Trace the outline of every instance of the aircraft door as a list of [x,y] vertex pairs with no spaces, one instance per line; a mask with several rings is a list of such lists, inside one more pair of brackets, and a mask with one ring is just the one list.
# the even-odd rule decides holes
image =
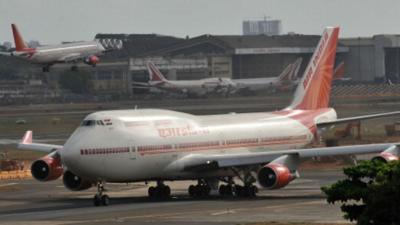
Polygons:
[[129,155],[131,160],[135,160],[137,157],[137,146],[132,142],[130,142],[129,149]]

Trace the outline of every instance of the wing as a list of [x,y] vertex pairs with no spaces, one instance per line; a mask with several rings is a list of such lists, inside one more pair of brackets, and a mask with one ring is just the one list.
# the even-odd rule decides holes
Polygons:
[[70,53],[72,54],[68,54],[63,56],[56,61],[63,62],[70,62],[75,60],[79,60],[85,57],[79,53]]
[[48,152],[46,153],[52,152],[57,150],[61,150],[63,147],[62,145],[58,145],[39,143],[32,143],[32,131],[28,130],[23,137],[21,141],[18,145],[17,147],[20,149],[27,150],[32,150],[44,152]]
[[317,123],[318,128],[321,128],[331,126],[337,124],[346,123],[350,122],[359,121],[363,120],[380,118],[394,116],[400,115],[400,111],[392,111],[394,112],[383,113],[366,115],[362,116],[351,117],[338,119],[334,121],[328,122]]
[[334,147],[313,148],[305,149],[294,149],[274,151],[249,153],[233,154],[216,154],[206,155],[190,154],[174,162],[170,167],[177,169],[186,171],[195,170],[206,170],[230,167],[235,167],[257,165],[262,165],[270,162],[282,156],[289,155],[295,156],[299,158],[309,158],[319,156],[328,156],[343,155],[356,154],[379,153],[391,148],[398,146],[400,143],[387,143],[385,144],[380,144],[358,145]]

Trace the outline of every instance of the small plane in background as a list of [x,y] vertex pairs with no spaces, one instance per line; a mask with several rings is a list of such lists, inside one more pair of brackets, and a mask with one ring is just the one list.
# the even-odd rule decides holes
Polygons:
[[8,53],[3,52],[0,54],[14,56],[35,64],[38,64],[42,66],[43,72],[48,72],[50,67],[54,64],[59,63],[74,63],[70,70],[76,70],[78,66],[74,65],[79,61],[82,61],[86,64],[94,66],[99,62],[98,56],[102,54],[106,51],[104,47],[99,42],[95,41],[76,42],[56,45],[43,46],[35,48],[31,48],[27,46],[22,37],[15,24],[11,24],[12,30],[15,46],[15,51]]
[[154,64],[151,62],[146,63],[149,74],[149,83],[137,82],[133,83],[138,87],[154,87],[158,89],[187,96],[195,96],[200,97],[210,95],[221,95],[225,96],[230,94],[237,93],[244,91],[251,91],[266,90],[269,88],[277,88],[283,85],[289,85],[294,78],[296,77],[301,64],[302,59],[298,58],[294,63],[287,66],[280,75],[276,77],[264,78],[240,79],[221,78],[221,77],[208,78],[197,80],[167,80]]
[[294,63],[288,65],[282,72],[279,76],[275,77],[254,78],[236,79],[231,80],[234,84],[234,88],[233,92],[241,92],[246,93],[250,92],[250,93],[269,89],[274,90],[283,88],[285,86],[291,87],[296,80],[302,62],[302,58],[298,58]]
[[337,119],[336,110],[329,106],[330,92],[339,31],[339,27],[327,27],[324,32],[318,45],[296,89],[292,103],[281,111],[211,115],[196,115],[168,110],[152,109],[116,110],[95,112],[87,116],[63,145],[36,143],[32,141],[32,131],[27,131],[18,146],[22,149],[38,150],[49,154],[31,163],[31,172],[34,178],[42,182],[55,180],[62,176],[65,187],[73,191],[81,191],[97,185],[97,192],[92,199],[95,206],[109,204],[110,199],[104,192],[105,182],[123,183],[155,181],[158,185],[149,187],[148,192],[149,197],[155,199],[165,199],[170,197],[171,189],[163,181],[184,180],[198,180],[197,185],[188,186],[188,194],[193,197],[204,197],[210,194],[211,189],[218,189],[221,196],[255,197],[258,187],[269,189],[281,189],[299,176],[298,167],[302,159],[320,156],[347,155],[356,154],[377,153],[376,160],[388,161],[399,160],[399,143],[393,143],[313,148],[302,148],[319,139],[318,132],[337,124],[388,116],[400,115],[400,111]]

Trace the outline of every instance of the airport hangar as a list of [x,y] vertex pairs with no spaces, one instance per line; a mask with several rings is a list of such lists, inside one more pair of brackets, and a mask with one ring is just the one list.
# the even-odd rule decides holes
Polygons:
[[[288,64],[294,62],[298,57],[302,57],[303,61],[299,74],[300,76],[304,70],[320,37],[316,35],[304,35],[292,34],[276,36],[256,35],[252,36],[234,35],[202,35],[197,37],[184,39],[175,37],[152,34],[97,34],[95,38],[107,47],[121,46],[121,50],[111,51],[102,57],[102,61],[96,68],[82,67],[91,71],[93,93],[117,93],[133,95],[141,92],[132,88],[132,81],[148,81],[148,74],[146,67],[146,62],[153,61],[169,80],[198,79],[212,77],[244,78],[277,76]],[[382,82],[388,78],[393,82],[400,81],[400,35],[376,35],[370,38],[344,38],[340,40],[337,52],[336,63],[345,62],[345,77],[350,78],[356,82],[371,82],[375,81]]]

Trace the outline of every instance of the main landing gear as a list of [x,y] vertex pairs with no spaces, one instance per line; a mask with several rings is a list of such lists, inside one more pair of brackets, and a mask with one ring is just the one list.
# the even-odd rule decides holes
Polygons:
[[165,185],[162,181],[158,181],[156,187],[153,186],[149,187],[148,191],[148,195],[150,199],[158,200],[162,199],[166,199],[170,198],[171,192],[171,190],[169,186]]
[[103,195],[104,189],[105,191],[104,187],[103,182],[98,182],[97,185],[97,192],[94,197],[93,200],[94,205],[96,206],[105,205],[103,206],[109,205],[110,201],[109,196],[107,195]]
[[240,185],[234,184],[233,179],[232,177],[229,177],[225,180],[224,180],[227,184],[220,185],[219,190],[220,197],[221,196],[226,196],[247,197],[255,197],[258,192],[258,188],[254,185],[252,184],[256,181],[252,177],[250,173],[246,173],[246,175],[242,175],[238,173],[238,178],[242,181],[244,185]]
[[198,184],[196,185],[190,185],[188,189],[188,192],[191,197],[195,197],[199,198],[202,197],[206,197],[210,195],[211,189],[209,185],[203,180],[198,180]]

